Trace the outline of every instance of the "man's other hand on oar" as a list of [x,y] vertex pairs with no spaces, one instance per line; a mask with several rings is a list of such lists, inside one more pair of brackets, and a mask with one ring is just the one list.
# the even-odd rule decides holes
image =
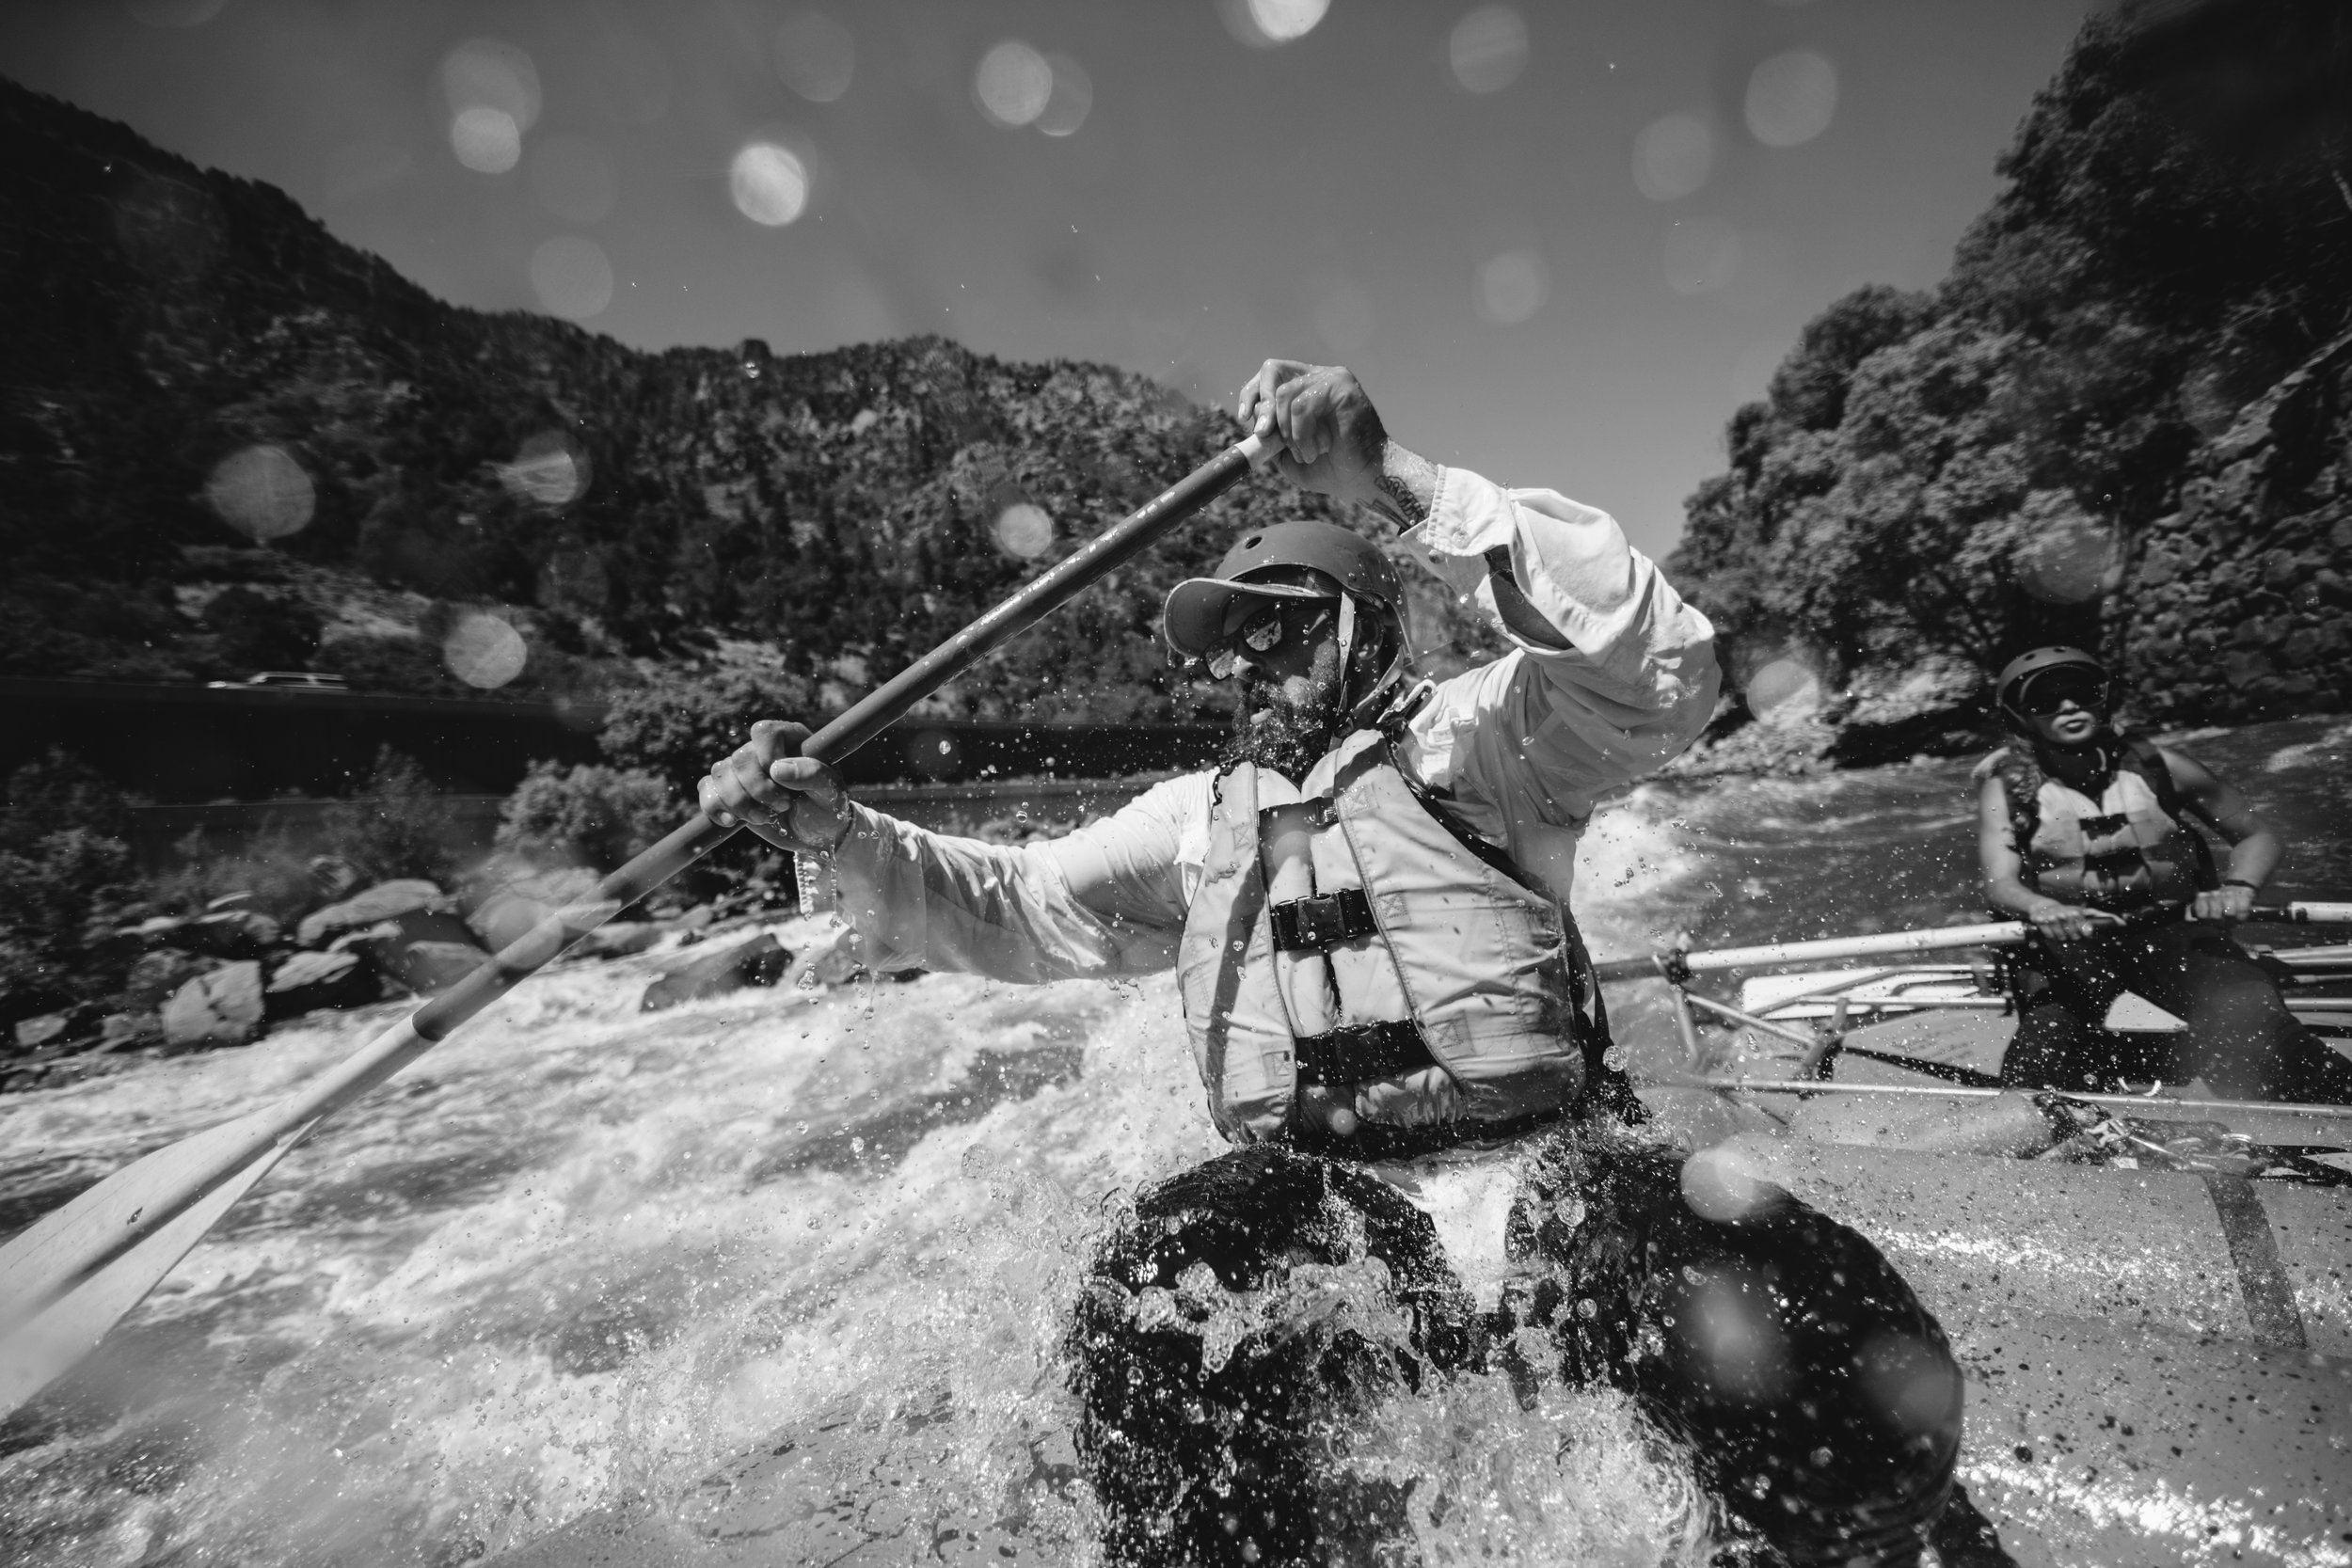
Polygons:
[[750,741],[715,764],[696,787],[701,812],[725,827],[739,823],[777,847],[827,854],[836,847],[851,823],[839,776],[832,767],[800,753],[812,731],[798,722],[766,720],[753,724]]

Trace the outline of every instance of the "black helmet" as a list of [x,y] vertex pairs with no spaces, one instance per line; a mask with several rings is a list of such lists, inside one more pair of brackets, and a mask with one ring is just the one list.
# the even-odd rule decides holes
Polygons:
[[1184,579],[1169,593],[1164,610],[1164,634],[1171,648],[1187,658],[1206,657],[1225,636],[1226,610],[1235,597],[1332,597],[1328,590],[1290,580],[1249,580],[1253,576],[1290,569],[1281,576],[1292,578],[1301,567],[1320,573],[1345,594],[1371,602],[1400,621],[1404,592],[1397,571],[1375,545],[1346,528],[1306,519],[1251,531],[1228,550],[1212,578]]
[[1322,521],[1299,520],[1250,531],[1230,548],[1212,577],[1181,581],[1168,595],[1163,613],[1163,634],[1174,653],[1190,661],[1212,655],[1228,635],[1228,611],[1236,598],[1332,598],[1335,584],[1343,608],[1340,623],[1342,667],[1347,669],[1357,641],[1354,626],[1358,607],[1375,609],[1393,632],[1395,653],[1359,698],[1350,692],[1349,704],[1361,722],[1404,673],[1407,651],[1403,630],[1404,587],[1395,567],[1375,544],[1346,528]]
[[2024,727],[2028,717],[2020,705],[2026,689],[2050,673],[2064,670],[2078,671],[2095,677],[2101,687],[2103,705],[2112,681],[2106,667],[2092,655],[2075,646],[2049,645],[2031,649],[2007,663],[1996,677],[1994,693],[1995,709],[2013,725]]

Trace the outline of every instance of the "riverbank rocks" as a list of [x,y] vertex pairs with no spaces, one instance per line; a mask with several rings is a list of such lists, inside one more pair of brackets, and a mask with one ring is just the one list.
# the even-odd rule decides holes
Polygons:
[[165,949],[146,953],[132,964],[120,999],[124,1010],[132,1012],[156,1012],[186,984],[215,965],[178,950]]
[[789,969],[792,956],[772,936],[763,932],[746,942],[694,958],[651,983],[641,999],[641,1010],[649,1012],[728,993],[749,987],[774,986]]
[[265,1016],[274,1021],[319,1009],[341,1009],[378,1000],[383,993],[374,968],[361,953],[347,948],[340,951],[298,952],[280,962],[271,974],[264,993]]
[[350,931],[366,928],[418,911],[441,907],[444,895],[436,883],[422,879],[402,879],[379,883],[350,898],[322,908],[304,917],[297,927],[297,941],[305,947],[319,947]]
[[282,942],[280,923],[264,913],[246,909],[232,909],[199,916],[183,923],[181,929],[166,939],[168,944],[202,955],[230,959],[259,958]]
[[490,955],[471,942],[426,940],[408,942],[384,963],[385,972],[400,983],[421,994],[437,994],[458,983],[488,960]]
[[568,951],[568,956],[579,959],[598,959],[623,957],[644,952],[657,944],[665,934],[665,927],[654,922],[610,922],[589,933]]
[[265,1013],[262,967],[258,961],[245,960],[227,964],[187,981],[163,1008],[162,1030],[166,1045],[178,1051],[246,1044],[259,1035]]

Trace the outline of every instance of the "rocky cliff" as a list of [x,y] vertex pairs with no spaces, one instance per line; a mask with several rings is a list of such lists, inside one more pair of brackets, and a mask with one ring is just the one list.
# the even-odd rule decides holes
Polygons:
[[1772,378],[1769,398],[1738,410],[1727,432],[1730,465],[1694,493],[1675,570],[1723,631],[1736,678],[1795,662],[1831,691],[1894,687],[1929,661],[1952,658],[1987,675],[2023,648],[2059,640],[2102,647],[2135,675],[2134,702],[2146,718],[2204,723],[2305,707],[2352,706],[2352,646],[2343,604],[2347,539],[2345,334],[2352,316],[2352,21],[2341,0],[2169,0],[2098,8],[1998,163],[2005,186],[1960,242],[1948,278],[1923,293],[1867,287],[1828,307]]
[[2331,342],[2242,412],[2228,431],[2198,454],[2181,486],[2179,508],[2149,525],[2121,593],[2127,610],[2121,642],[2131,684],[2151,708],[2184,722],[2217,713],[2265,715],[2352,705],[2352,333]]

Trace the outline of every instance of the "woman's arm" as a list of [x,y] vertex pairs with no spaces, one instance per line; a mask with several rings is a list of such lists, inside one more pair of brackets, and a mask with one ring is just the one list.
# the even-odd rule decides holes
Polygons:
[[2187,754],[2161,747],[2158,752],[2187,808],[2230,840],[2232,847],[2222,887],[2199,893],[2190,910],[2196,919],[2233,922],[2247,918],[2262,885],[2274,871],[2285,849],[2280,839],[2241,793]]
[[2089,936],[2098,925],[2114,923],[2112,915],[2068,904],[2027,888],[2022,880],[2023,862],[2013,838],[2005,784],[1996,772],[1986,776],[1979,790],[1979,863],[1988,903],[1995,911],[2022,916],[2047,941],[2068,942]]

